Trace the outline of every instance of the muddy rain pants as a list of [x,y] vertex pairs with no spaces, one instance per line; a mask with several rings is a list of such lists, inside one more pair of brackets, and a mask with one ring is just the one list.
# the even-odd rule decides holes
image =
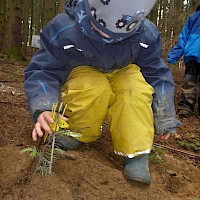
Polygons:
[[200,63],[194,60],[191,61],[190,61],[185,64],[186,68],[185,69],[185,76],[182,83],[181,88],[182,92],[179,104],[178,103],[178,108],[180,115],[182,110],[188,112],[188,114],[191,114],[194,110],[196,102],[198,105],[198,111],[200,115],[200,91],[199,87],[200,67]]
[[74,68],[62,88],[61,98],[64,103],[68,105],[65,115],[69,117],[69,125],[71,130],[76,130],[82,134],[82,137],[78,139],[82,142],[87,143],[97,140],[101,135],[100,128],[106,116],[109,123],[112,140],[115,153],[124,156],[131,158],[137,155],[150,152],[153,143],[154,129],[153,115],[151,106],[152,104],[152,95],[154,91],[152,87],[146,82],[141,73],[139,67],[133,64],[127,65],[127,67],[107,73],[102,72],[95,68],[84,66]]

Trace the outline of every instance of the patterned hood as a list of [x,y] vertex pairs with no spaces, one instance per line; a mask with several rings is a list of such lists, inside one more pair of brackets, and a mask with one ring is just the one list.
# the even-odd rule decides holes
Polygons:
[[[66,4],[66,12],[67,12],[75,17],[77,22],[80,26],[81,30],[87,35],[94,38],[105,41],[105,42],[110,43],[117,42],[122,40],[134,34],[136,34],[143,23],[144,19],[149,13],[153,7],[157,0],[96,0],[69,0]],[[91,22],[101,31],[109,36],[109,38],[105,38],[98,34],[91,26]]]

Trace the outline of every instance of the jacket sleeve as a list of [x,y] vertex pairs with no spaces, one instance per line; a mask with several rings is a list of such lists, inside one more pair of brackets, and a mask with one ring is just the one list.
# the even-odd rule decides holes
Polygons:
[[137,57],[136,62],[141,68],[141,70],[146,80],[154,89],[152,108],[153,109],[154,117],[155,133],[159,134],[168,133],[176,133],[176,127],[180,125],[180,122],[176,118],[175,108],[174,103],[174,85],[173,78],[171,72],[169,68],[163,60],[161,56],[162,56],[161,40],[160,34],[157,30],[156,33],[151,31],[152,33],[145,36],[147,38],[155,38],[149,42],[149,39],[145,42],[150,45],[145,49],[141,46],[138,48],[140,49]]
[[175,63],[181,58],[184,53],[184,50],[186,45],[189,38],[190,32],[192,28],[193,24],[193,20],[192,22],[191,17],[189,17],[186,22],[179,36],[178,42],[169,53],[168,56],[167,60],[166,61],[173,64],[177,64]]
[[66,73],[67,63],[67,56],[63,52],[62,46],[59,45],[57,41],[52,42],[52,38],[54,37],[57,32],[56,27],[52,20],[43,30],[40,36],[41,43],[41,47],[38,51],[32,58],[29,64],[24,71],[25,78],[24,82],[24,86],[28,99],[28,104],[31,115],[32,115],[37,111],[51,110],[52,104],[59,101],[60,95],[60,88],[61,84],[65,79],[67,75]]

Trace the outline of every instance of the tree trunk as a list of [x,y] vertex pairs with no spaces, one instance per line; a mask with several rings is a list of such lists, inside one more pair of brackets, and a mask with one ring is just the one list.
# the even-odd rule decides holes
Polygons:
[[43,1],[39,0],[34,0],[33,9],[32,21],[33,23],[33,32],[31,33],[38,35],[39,35],[43,27],[42,28],[42,24],[41,21],[44,10],[43,9]]
[[55,11],[56,13],[55,4],[55,0],[43,0],[44,2],[43,1],[44,8],[43,6],[44,11],[43,26],[43,27],[50,21],[51,21],[52,18],[55,17]]
[[6,34],[3,47],[3,51],[9,58],[13,59],[20,60],[24,59],[22,47],[22,22],[23,4],[23,0],[9,0],[8,2],[7,17]]
[[174,17],[176,17],[175,12],[176,7],[175,6],[175,0],[170,0],[169,9],[169,13],[167,18],[167,22],[166,26],[167,24],[166,28],[167,26],[166,31],[166,38],[172,39],[171,38],[174,33],[175,29],[174,25],[176,24],[174,23],[176,18]]
[[150,13],[148,17],[155,25],[157,25],[158,11],[158,1],[157,3],[154,7]]
[[0,52],[2,51],[2,47],[4,42],[6,23],[6,2],[7,4],[6,0],[0,0]]
[[29,23],[31,11],[31,4],[32,0],[26,0],[24,1],[23,12],[23,48],[25,51],[26,53],[27,51],[27,46],[29,46],[30,40],[29,34],[30,30],[29,27],[30,23]]

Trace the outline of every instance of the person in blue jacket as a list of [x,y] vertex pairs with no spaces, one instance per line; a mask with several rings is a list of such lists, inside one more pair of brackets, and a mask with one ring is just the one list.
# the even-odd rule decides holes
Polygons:
[[185,71],[185,76],[182,83],[181,88],[182,92],[178,106],[178,113],[181,118],[187,118],[193,113],[196,103],[199,103],[198,111],[200,114],[200,95],[198,86],[200,71],[200,3],[197,7],[195,12],[189,16],[179,36],[178,42],[168,54],[167,62],[174,64],[184,55]]
[[25,90],[27,94],[30,113],[35,121],[35,125],[31,136],[35,142],[38,137],[42,137],[44,132],[53,133],[49,125],[54,122],[50,111],[53,103],[62,101],[67,107],[63,120],[68,120],[69,130],[79,130],[83,137],[78,138],[68,137],[57,138],[59,143],[64,150],[75,149],[82,143],[88,143],[97,140],[101,135],[100,127],[106,117],[109,123],[111,136],[115,154],[125,157],[125,165],[124,174],[127,179],[149,185],[151,181],[148,159],[153,143],[154,133],[160,134],[162,139],[167,140],[180,124],[176,117],[174,105],[174,84],[172,75],[170,70],[162,58],[162,50],[160,32],[154,24],[145,18],[155,4],[156,0],[125,0],[74,0],[70,0],[65,4],[66,12],[55,17],[43,30],[41,34],[41,48],[34,56],[25,70]]

